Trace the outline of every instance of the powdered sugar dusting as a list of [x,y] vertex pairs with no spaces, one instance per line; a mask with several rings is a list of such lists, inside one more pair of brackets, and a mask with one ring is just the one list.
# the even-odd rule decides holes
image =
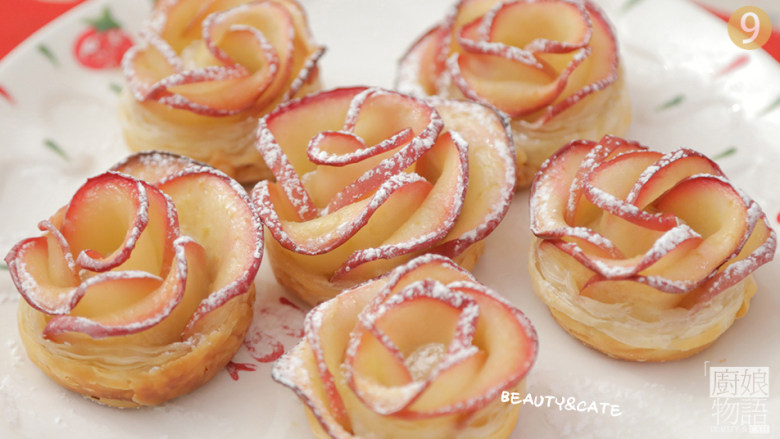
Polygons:
[[434,223],[427,230],[423,228],[417,236],[402,242],[392,242],[386,243],[377,248],[372,248],[355,251],[335,273],[332,279],[337,279],[359,265],[379,259],[387,259],[407,254],[428,247],[445,237],[455,224],[463,207],[468,185],[468,145],[457,132],[450,132],[454,145],[458,148],[459,162],[459,169],[458,176],[455,180],[456,187],[448,192],[451,196],[446,204],[448,208],[446,217],[440,218],[438,223]]
[[[236,295],[245,292],[255,275],[262,255],[262,226],[256,211],[244,189],[236,182],[220,172],[183,157],[167,153],[142,153],[130,157],[114,166],[111,171],[88,180],[75,196],[63,220],[69,227],[78,229],[82,225],[79,221],[80,215],[70,218],[72,208],[89,209],[87,202],[100,201],[104,184],[116,195],[118,189],[135,210],[135,219],[126,233],[122,246],[107,258],[94,259],[95,252],[86,248],[75,261],[68,261],[70,244],[62,233],[49,221],[42,222],[40,228],[53,236],[66,265],[74,269],[74,284],[70,286],[57,285],[53,293],[58,304],[52,307],[38,306],[35,300],[30,300],[31,304],[41,311],[53,316],[44,330],[45,338],[69,331],[81,332],[95,338],[134,334],[152,327],[167,318],[182,299],[188,275],[187,249],[197,244],[191,237],[179,236],[177,209],[172,199],[157,187],[119,171],[127,171],[140,175],[150,175],[162,185],[184,177],[197,182],[204,178],[216,178],[222,181],[227,192],[235,192],[231,202],[245,203],[245,218],[251,223],[256,245],[250,248],[251,254],[245,258],[247,266],[234,280],[202,302],[189,324]],[[138,283],[145,288],[155,287],[148,293],[156,297],[126,310],[120,310],[106,318],[101,315],[88,318],[69,315],[89,289],[100,284],[122,284],[129,288],[136,288],[132,283],[141,280],[153,281]],[[151,271],[125,270],[118,268],[134,251],[137,242],[150,220],[159,218],[166,223],[161,225],[163,260],[159,261],[162,267]],[[12,277],[24,296],[28,290],[42,298],[48,293],[38,294],[39,288],[49,288],[29,275],[24,259],[24,253],[36,245],[48,243],[45,237],[23,241],[9,257],[20,260],[9,264],[9,271],[13,268]],[[151,216],[152,209],[163,209],[160,215]],[[156,272],[162,272],[164,278],[157,276]],[[89,233],[87,229],[77,233]],[[172,261],[167,258],[166,254],[171,255]]]
[[[496,26],[512,26],[511,20],[498,20],[498,18],[511,14],[511,10],[536,1],[520,2],[498,2],[482,16],[461,20],[464,24],[459,28],[455,28],[465,5],[461,2],[446,17],[435,32],[443,32],[446,36],[439,44],[438,59],[445,67],[437,76],[425,80],[435,85],[434,95],[453,97],[460,93],[470,100],[485,104],[496,104],[503,96],[495,96],[490,93],[477,91],[469,82],[461,69],[464,57],[489,55],[493,57],[542,69],[542,63],[537,56],[538,53],[574,53],[572,60],[564,69],[557,73],[560,86],[556,93],[562,93],[570,75],[592,52],[591,39],[595,30],[605,33],[612,45],[609,59],[610,67],[602,77],[593,77],[591,82],[561,99],[557,99],[555,104],[542,105],[543,110],[534,122],[520,119],[540,108],[532,102],[517,108],[501,108],[522,124],[532,129],[538,128],[548,123],[565,110],[592,94],[607,87],[618,79],[618,54],[613,31],[603,12],[589,2],[560,0],[555,3],[568,5],[579,11],[580,23],[586,31],[574,41],[557,41],[529,36],[530,43],[521,48],[493,39]],[[403,89],[419,94],[428,94],[421,85],[422,64],[421,48],[424,43],[421,38],[402,60],[397,82]],[[461,51],[452,51],[450,40],[454,34]],[[479,70],[468,74],[481,76]]]
[[[474,243],[483,239],[494,230],[507,213],[511,201],[514,195],[516,178],[516,163],[514,147],[511,137],[509,123],[501,117],[499,113],[488,107],[478,104],[462,101],[450,101],[432,97],[430,101],[439,109],[441,113],[447,115],[446,120],[452,117],[458,120],[465,119],[482,127],[487,131],[492,127],[495,133],[486,144],[482,144],[478,139],[469,145],[469,150],[474,151],[483,148],[490,148],[491,155],[490,168],[478,160],[474,163],[469,163],[470,169],[478,168],[482,172],[493,172],[493,167],[500,167],[504,169],[503,184],[499,182],[494,186],[500,189],[493,192],[491,197],[484,193],[479,201],[485,204],[489,204],[489,209],[478,223],[474,224],[470,229],[459,236],[449,237],[447,242],[439,245],[436,250],[449,257],[456,257]],[[453,126],[446,122],[456,144],[469,142],[461,137],[457,130],[458,126]],[[448,114],[451,112],[457,113],[453,116]],[[473,207],[464,205],[464,209]]]
[[[123,59],[123,71],[135,99],[140,102],[153,101],[181,110],[212,117],[221,117],[247,112],[268,112],[268,108],[254,108],[262,104],[266,105],[278,101],[277,96],[263,97],[266,89],[273,83],[285,84],[277,90],[283,100],[288,100],[317,72],[316,63],[324,49],[313,45],[302,8],[294,2],[284,6],[270,7],[264,3],[245,3],[237,5],[229,5],[228,9],[214,11],[206,16],[200,24],[202,41],[205,47],[222,66],[204,66],[194,65],[185,70],[186,49],[179,54],[162,38],[169,23],[188,22],[196,17],[185,17],[180,14],[197,14],[190,8],[177,8],[170,2],[158,7],[141,34],[142,43],[131,49]],[[242,97],[242,107],[224,107],[217,103],[198,101],[198,94],[176,93],[171,91],[174,86],[199,82],[216,83],[228,79],[238,79],[246,83],[243,92],[251,95]],[[256,72],[251,72],[219,46],[225,32],[241,32],[250,34],[260,50],[256,52],[265,58],[264,66]],[[281,14],[284,20],[276,16],[270,17],[289,37],[276,48],[264,34],[269,29],[260,29],[241,22],[242,17],[253,14]],[[299,71],[291,70],[295,57],[307,57]],[[295,50],[294,40],[299,37],[305,50]],[[168,66],[156,65],[161,57]],[[158,56],[149,56],[148,51],[156,51]],[[223,92],[218,86],[213,93]]]
[[[495,401],[502,391],[512,388],[525,376],[535,359],[537,346],[535,331],[523,314],[495,293],[471,280],[446,284],[435,278],[425,278],[411,283],[398,291],[393,291],[402,280],[428,264],[436,264],[473,279],[449,259],[435,255],[424,255],[396,268],[387,277],[372,281],[385,283],[367,306],[359,312],[357,326],[351,330],[346,348],[339,360],[341,365],[331,375],[324,363],[322,351],[325,344],[332,343],[331,339],[318,336],[319,330],[333,323],[328,320],[336,316],[328,310],[342,300],[353,301],[352,294],[360,294],[363,288],[373,291],[369,284],[365,284],[315,308],[307,317],[304,340],[278,363],[274,369],[274,379],[294,390],[307,406],[317,408],[316,417],[327,431],[335,431],[334,437],[339,437],[341,425],[362,423],[363,409],[383,416],[408,418],[449,416],[454,413],[469,414]],[[479,318],[491,319],[491,315],[481,315],[482,309],[477,305],[476,296],[482,300],[491,300],[511,311],[516,320],[517,336],[527,340],[527,359],[503,376],[494,380],[495,385],[480,394],[420,412],[411,409],[412,405],[443,373],[483,351],[472,341]],[[384,318],[402,308],[419,306],[427,300],[435,300],[459,310],[455,334],[446,346],[439,343],[422,343],[403,357],[393,341],[394,333],[386,333],[379,329]],[[354,360],[360,352],[364,331],[369,331],[400,363],[409,373],[410,381],[392,386],[383,385],[374,377],[372,368],[356,367]],[[341,413],[328,403],[341,400],[341,394],[332,392],[352,392],[364,406],[359,411],[341,407]],[[327,402],[309,390],[315,386],[322,386],[328,396]],[[307,346],[313,350],[315,364],[310,364],[311,357],[301,355]],[[347,387],[335,387],[332,380],[346,380]],[[478,376],[463,376],[465,382],[482,379]],[[312,369],[320,370],[319,377],[303,372]],[[392,330],[415,330],[411,326]]]
[[[277,241],[285,248],[301,254],[314,255],[324,254],[338,247],[360,230],[374,212],[387,201],[392,193],[406,185],[423,182],[424,178],[408,169],[437,142],[451,141],[458,152],[458,178],[433,182],[437,184],[452,184],[452,190],[447,190],[446,211],[435,222],[421,227],[419,233],[374,247],[356,249],[330,277],[331,282],[341,279],[360,265],[380,259],[388,259],[430,248],[443,240],[458,221],[469,186],[469,140],[464,138],[454,126],[446,132],[449,139],[443,139],[445,123],[436,106],[464,114],[456,119],[468,130],[473,129],[468,124],[489,123],[496,137],[474,147],[491,150],[489,155],[477,155],[481,160],[500,167],[507,183],[485,188],[483,203],[484,215],[469,219],[475,224],[460,228],[457,236],[448,237],[446,243],[435,250],[453,257],[491,232],[504,216],[513,193],[516,169],[508,125],[492,109],[474,104],[443,100],[428,102],[383,89],[362,87],[323,92],[284,104],[261,120],[258,129],[258,148],[277,179],[276,183],[260,183],[252,191],[263,221]],[[278,143],[274,131],[295,125],[299,113],[310,118],[308,111],[297,112],[314,103],[330,99],[333,93],[339,99],[328,101],[330,105],[344,105],[345,116],[343,124],[314,134],[308,142],[307,159],[318,167],[351,165],[382,153],[392,153],[332,196],[325,207],[318,211],[306,191],[301,177],[289,162],[284,149],[292,146]],[[419,120],[409,123],[422,128],[418,133],[413,126],[402,128],[370,147],[354,132],[361,117],[374,118],[383,117],[375,111],[387,105],[419,116]],[[366,201],[365,205],[340,224],[333,224],[315,236],[298,236],[291,223],[323,218],[357,201]],[[280,189],[297,212],[299,218],[281,218],[271,196],[274,184]],[[339,154],[330,153],[328,142],[337,142]],[[381,105],[368,106],[372,99],[390,98]],[[477,163],[490,173],[488,164]],[[468,115],[477,115],[477,119],[468,119]],[[316,169],[305,174],[311,176]]]
[[[754,201],[725,178],[717,165],[699,153],[686,149],[679,149],[662,156],[643,170],[635,181],[626,181],[626,199],[621,199],[598,187],[598,178],[591,178],[603,166],[608,166],[610,160],[634,160],[638,155],[627,152],[605,160],[613,151],[615,145],[631,144],[621,139],[605,138],[599,144],[591,143],[588,152],[583,155],[571,186],[568,209],[572,209],[572,193],[581,188],[591,203],[602,210],[601,218],[608,214],[621,218],[650,233],[665,232],[652,241],[640,255],[627,260],[614,251],[609,258],[594,254],[576,242],[563,242],[567,236],[583,239],[601,249],[614,246],[596,232],[601,222],[598,218],[587,225],[567,225],[554,230],[533,229],[538,237],[549,240],[557,247],[574,258],[603,279],[631,279],[667,293],[684,294],[701,287],[703,292],[698,296],[699,300],[709,300],[720,292],[737,283],[773,256],[776,246],[774,233],[766,226],[765,215]],[[678,251],[684,243],[689,251],[697,251],[698,247],[711,233],[705,237],[670,212],[656,211],[649,212],[636,205],[642,190],[655,179],[668,179],[657,183],[663,190],[653,189],[653,196],[668,196],[699,182],[716,181],[728,189],[722,194],[728,198],[730,190],[739,195],[743,205],[733,209],[743,209],[747,228],[723,262],[712,264],[714,271],[703,271],[689,278],[680,278],[674,267],[664,268],[661,273],[657,267],[651,276],[645,272],[670,253]],[[532,200],[566,187],[567,182],[559,181],[564,173],[553,174],[557,166],[548,161],[540,173],[532,190]],[[760,242],[752,244],[751,252],[742,251],[755,233],[761,234]],[[531,202],[532,216],[543,214],[540,210],[548,207]],[[556,162],[578,153],[572,148],[562,151],[563,157],[555,157]],[[643,199],[642,205],[658,209],[651,199]],[[698,159],[688,169],[682,160]],[[606,144],[612,145],[609,151],[603,150]],[[675,172],[663,172],[675,166]],[[721,227],[728,227],[730,223],[724,221]],[[683,262],[687,255],[679,254]],[[567,220],[574,221],[573,214]],[[706,173],[696,174],[704,169]],[[696,257],[707,257],[703,254]]]

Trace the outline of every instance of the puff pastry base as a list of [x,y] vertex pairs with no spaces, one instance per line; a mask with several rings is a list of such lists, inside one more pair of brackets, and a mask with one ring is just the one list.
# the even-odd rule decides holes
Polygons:
[[[180,154],[208,164],[224,172],[241,183],[251,183],[265,179],[273,179],[273,175],[261,156],[255,148],[257,124],[259,115],[243,113],[234,116],[214,117],[200,115],[182,110],[174,109],[152,102],[140,104],[127,89],[121,93],[119,104],[119,118],[125,142],[131,151],[136,152],[151,150],[160,150]],[[305,83],[294,97],[301,96],[321,89],[320,80],[316,79]]]
[[[461,420],[462,429],[455,435],[448,439],[507,439],[515,429],[519,416],[522,404],[511,404],[498,399],[492,403],[472,414],[467,418]],[[382,439],[404,439],[408,437],[427,437],[436,438],[441,437],[434,431],[426,433],[415,430],[415,421],[409,421],[409,430],[391,432],[386,430],[382,432]],[[306,415],[313,435],[318,439],[333,439],[325,431],[320,423],[307,406]],[[509,391],[525,395],[525,379]]]
[[623,304],[605,304],[579,294],[580,286],[572,273],[582,270],[578,262],[558,249],[540,250],[540,240],[535,238],[531,246],[529,261],[529,270],[533,286],[537,294],[548,307],[552,315],[565,330],[585,344],[614,358],[636,361],[659,362],[677,360],[691,356],[707,348],[740,317],[747,312],[756,287],[753,277],[749,276],[721,293],[703,306],[691,309],[677,308],[663,310],[652,319],[652,313],[645,313],[641,318]]
[[[613,84],[586,97],[541,126],[534,126],[521,119],[512,120],[510,124],[516,149],[518,154],[517,183],[518,188],[530,186],[536,173],[544,161],[556,151],[572,140],[581,139],[598,141],[606,134],[622,136],[627,132],[631,119],[631,105],[624,73],[621,68],[617,79]],[[525,156],[523,161],[521,155]]]
[[18,329],[29,358],[50,377],[63,386],[105,405],[124,408],[155,405],[190,392],[207,382],[228,363],[241,346],[252,320],[255,289],[253,284],[247,292],[238,296],[206,315],[187,333],[182,334],[182,341],[154,347],[120,343],[102,343],[87,336],[79,343],[59,343],[43,338],[41,334],[47,321],[46,315],[32,308],[24,301],[20,301],[18,312]]
[[[291,255],[290,251],[283,248],[266,229],[265,244],[265,251],[273,272],[278,282],[285,288],[307,303],[312,306],[330,299],[347,289],[355,286],[355,281],[331,282],[328,277],[317,273],[313,273],[300,266]],[[453,259],[459,266],[471,271],[484,251],[484,241],[478,241],[470,246],[462,253]]]

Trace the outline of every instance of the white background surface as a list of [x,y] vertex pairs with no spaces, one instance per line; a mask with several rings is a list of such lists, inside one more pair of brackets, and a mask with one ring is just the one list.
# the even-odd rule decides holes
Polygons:
[[[711,433],[715,425],[705,366],[769,366],[772,384],[766,410],[774,438],[780,436],[780,295],[780,262],[772,262],[758,272],[759,292],[749,313],[708,350],[692,358],[668,364],[636,364],[610,359],[583,346],[560,329],[530,289],[525,267],[528,242],[527,193],[518,193],[506,219],[488,239],[487,250],[474,273],[479,279],[506,296],[530,317],[540,336],[540,355],[527,380],[529,393],[617,404],[624,415],[618,417],[525,406],[512,438],[761,438],[767,435]],[[618,32],[633,103],[633,124],[628,136],[665,152],[684,145],[714,155],[734,146],[738,152],[719,161],[726,173],[762,205],[773,222],[780,209],[780,143],[780,109],[763,115],[763,110],[780,95],[780,67],[761,51],[749,52],[749,63],[726,76],[717,73],[743,52],[730,43],[723,23],[686,2],[670,0],[641,1],[624,11],[622,0],[602,1]],[[115,113],[117,95],[110,90],[110,83],[123,83],[118,72],[91,72],[78,67],[70,56],[70,45],[84,25],[80,17],[97,15],[107,3],[125,27],[137,32],[150,1],[105,1],[88,2],[32,37],[0,63],[0,84],[14,96],[15,106],[0,100],[0,254],[4,255],[17,240],[37,234],[36,223],[64,204],[87,176],[96,175],[124,156]],[[7,275],[0,272],[0,437],[63,438],[169,438],[212,437],[251,438],[311,438],[299,400],[269,378],[270,364],[260,365],[255,372],[242,372],[237,383],[224,372],[195,393],[152,409],[118,410],[96,405],[55,385],[27,360],[17,335],[15,313],[18,296]],[[452,1],[301,0],[308,11],[315,39],[329,48],[320,65],[325,86],[368,85],[391,87],[398,58],[416,37],[444,15]],[[265,261],[258,277],[259,310],[277,304],[278,288]],[[281,319],[294,326],[303,315],[289,310],[259,316],[252,331],[277,331]],[[71,158],[68,162],[42,146],[45,138],[55,139]],[[56,68],[35,49],[43,41],[60,59]],[[679,94],[686,96],[680,105],[661,112],[657,108]],[[248,352],[241,350],[236,361],[251,362]],[[289,346],[291,337],[280,337]]]

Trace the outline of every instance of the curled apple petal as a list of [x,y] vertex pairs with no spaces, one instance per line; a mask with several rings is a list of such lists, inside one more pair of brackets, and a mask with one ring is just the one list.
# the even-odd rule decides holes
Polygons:
[[[378,247],[354,252],[334,274],[333,279],[339,279],[358,266],[380,259],[387,259],[428,247],[433,243],[442,241],[445,236],[451,232],[452,226],[461,214],[465,199],[469,181],[468,165],[469,161],[468,144],[459,135],[448,132],[441,136],[435,145],[417,164],[417,171],[428,177],[428,181],[436,181],[417,210],[409,219]],[[433,217],[437,221],[429,221]]]
[[[158,7],[156,14],[157,28],[151,27],[144,33],[145,43],[131,51],[124,61],[125,75],[133,93],[141,102],[156,101],[180,109],[211,116],[225,116],[248,110],[262,100],[267,105],[274,101],[280,101],[286,90],[296,81],[298,73],[303,72],[310,55],[321,50],[311,42],[300,5],[283,0],[261,2],[237,2],[219,1],[204,9],[193,8],[187,1],[169,2]],[[187,20],[186,30],[178,27]],[[276,97],[263,96],[267,91]],[[185,65],[196,66],[186,71]]]
[[[294,391],[315,416],[310,420],[314,431],[322,430],[331,437],[346,438],[360,437],[377,428],[387,431],[399,425],[415,425],[409,437],[455,437],[477,428],[510,431],[516,419],[518,407],[500,402],[501,392],[520,388],[536,357],[537,344],[535,331],[522,313],[495,293],[475,281],[472,276],[449,259],[438,255],[424,255],[396,268],[386,276],[363,284],[319,305],[307,315],[304,339],[273,366],[272,377]],[[488,426],[475,420],[488,411],[492,413]],[[429,324],[434,315],[437,323]]]
[[77,274],[72,272],[61,277],[61,273],[69,273],[65,259],[50,258],[50,252],[55,253],[57,249],[50,249],[50,240],[44,237],[26,239],[15,245],[5,258],[12,280],[17,286],[22,297],[35,309],[52,314],[65,314],[74,306],[77,300],[75,292],[79,282]]
[[[491,232],[505,215],[514,190],[515,164],[507,126],[494,110],[478,104],[440,100],[424,101],[391,91],[374,88],[356,87],[317,93],[282,105],[260,121],[257,146],[276,178],[276,182],[259,182],[251,192],[263,222],[274,239],[270,245],[275,273],[280,282],[310,303],[320,302],[335,294],[345,285],[353,285],[387,272],[421,252],[438,252],[473,266],[476,261],[480,241]],[[307,275],[291,274],[293,269],[305,271]]]
[[519,186],[527,186],[544,160],[569,141],[580,138],[595,140],[608,133],[622,135],[626,132],[630,107],[623,83],[616,39],[604,12],[591,1],[551,0],[539,1],[459,0],[449,15],[414,43],[401,60],[396,85],[398,90],[418,96],[438,96],[450,98],[463,98],[495,107],[510,120],[517,156]]
[[[159,269],[165,269],[172,257],[170,249],[173,240],[177,237],[178,221],[176,210],[166,195],[147,183],[119,174],[110,172],[91,179],[77,191],[66,209],[60,231],[74,254],[78,255],[76,259],[78,266],[97,273],[118,268],[125,269],[141,269],[160,275]],[[110,216],[95,215],[94,212],[110,212]]]
[[6,257],[11,277],[25,301],[20,302],[20,331],[31,359],[56,380],[67,387],[113,406],[153,405],[186,393],[201,385],[225,365],[239,347],[251,321],[254,283],[263,251],[262,228],[257,211],[243,187],[228,176],[199,162],[169,153],[149,152],[132,156],[114,166],[111,171],[90,179],[78,189],[68,205],[38,225],[44,236],[22,240]]
[[[751,273],[771,259],[776,247],[776,237],[759,205],[727,180],[718,166],[704,155],[688,149],[662,154],[614,137],[606,137],[599,142],[585,141],[572,142],[546,161],[532,187],[530,200],[532,231],[537,238],[532,249],[531,273],[537,289],[559,321],[578,337],[611,355],[623,358],[655,361],[685,357],[706,347],[746,310],[755,288]],[[624,307],[619,317],[607,317],[611,305]],[[587,336],[589,327],[599,327],[599,339]],[[673,330],[681,331],[684,335],[672,335]],[[637,326],[636,334],[626,329]]]
[[293,0],[219,0],[203,3],[186,0],[176,0],[157,3],[151,20],[142,33],[140,43],[128,51],[122,63],[128,90],[121,103],[121,121],[128,146],[135,151],[159,149],[189,156],[214,166],[240,180],[253,182],[271,176],[254,149],[252,136],[255,131],[257,118],[268,113],[281,103],[319,88],[318,62],[325,50],[312,39],[302,5]]

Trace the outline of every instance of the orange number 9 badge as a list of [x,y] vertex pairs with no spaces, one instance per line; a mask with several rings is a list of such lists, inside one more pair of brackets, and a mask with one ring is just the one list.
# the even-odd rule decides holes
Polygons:
[[768,40],[772,32],[772,28],[770,19],[767,13],[763,10],[754,6],[745,6],[739,8],[731,15],[728,25],[728,33],[733,43],[742,49],[751,50],[762,47]]

